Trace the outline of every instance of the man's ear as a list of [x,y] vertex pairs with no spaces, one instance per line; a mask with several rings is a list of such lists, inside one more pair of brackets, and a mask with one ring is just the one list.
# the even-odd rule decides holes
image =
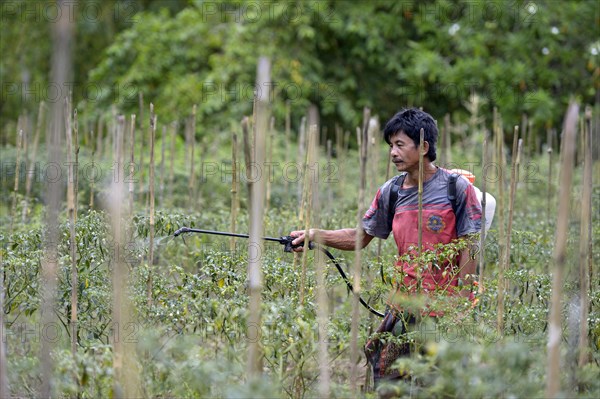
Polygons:
[[424,141],[423,144],[423,148],[421,149],[424,157],[428,152],[429,150],[429,143],[428,141]]

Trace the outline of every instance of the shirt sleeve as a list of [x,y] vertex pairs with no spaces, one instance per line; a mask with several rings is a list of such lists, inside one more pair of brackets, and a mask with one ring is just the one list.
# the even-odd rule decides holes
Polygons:
[[455,213],[456,221],[456,227],[457,237],[461,237],[469,234],[481,232],[481,206],[475,191],[474,186],[464,179],[457,179],[457,200]]
[[393,178],[382,185],[378,190],[369,208],[366,212],[362,220],[362,226],[365,232],[370,235],[379,238],[386,239],[392,230],[392,224],[395,211],[395,204],[391,205],[390,202],[392,189],[398,189],[393,183],[396,178]]

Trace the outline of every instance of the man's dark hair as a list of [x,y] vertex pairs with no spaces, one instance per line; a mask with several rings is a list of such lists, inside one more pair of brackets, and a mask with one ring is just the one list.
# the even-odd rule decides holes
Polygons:
[[426,155],[430,161],[435,161],[436,157],[436,145],[438,134],[438,130],[435,121],[432,116],[425,112],[415,108],[402,109],[387,122],[384,129],[384,139],[389,145],[391,137],[397,133],[402,132],[412,139],[416,147],[419,147],[420,137],[420,129],[424,128],[424,141],[429,142],[429,150]]

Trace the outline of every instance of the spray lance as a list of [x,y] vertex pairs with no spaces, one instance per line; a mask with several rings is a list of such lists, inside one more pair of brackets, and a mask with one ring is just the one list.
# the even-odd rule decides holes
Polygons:
[[[186,227],[182,227],[174,232],[173,236],[177,237],[185,233],[194,233],[216,235],[243,238],[249,238],[249,235],[217,231],[198,229]],[[344,281],[348,289],[353,292],[353,287],[351,283],[337,260],[327,249],[314,242],[309,242],[308,247],[310,249],[318,249],[328,257],[336,267],[336,268]],[[277,242],[284,245],[284,252],[293,252],[293,249],[302,246],[302,244],[295,245],[291,244],[295,237],[289,236],[282,236],[278,238],[272,237],[262,237],[262,239],[266,241]],[[372,313],[380,317],[384,317],[384,315],[373,308],[359,296],[359,300],[362,305]]]

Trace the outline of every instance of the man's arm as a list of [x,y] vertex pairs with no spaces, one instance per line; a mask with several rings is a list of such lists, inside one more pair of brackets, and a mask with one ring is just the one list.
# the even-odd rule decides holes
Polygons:
[[[347,229],[333,230],[309,229],[309,241],[314,241],[326,246],[342,250],[355,250],[357,230],[356,228],[345,228]],[[294,245],[298,245],[303,243],[305,238],[305,230],[300,230],[298,231],[293,231],[289,234],[295,238],[292,243]],[[367,246],[374,237],[362,231],[361,249]],[[294,251],[299,252],[303,251],[303,247],[294,248]]]
[[473,256],[477,253],[475,249],[477,244],[475,236],[465,236],[460,238],[468,240],[468,247],[460,251],[458,262],[459,268],[458,277],[463,283],[463,288],[460,292],[460,295],[464,297],[470,297],[472,284],[476,281],[475,278],[477,263]]

